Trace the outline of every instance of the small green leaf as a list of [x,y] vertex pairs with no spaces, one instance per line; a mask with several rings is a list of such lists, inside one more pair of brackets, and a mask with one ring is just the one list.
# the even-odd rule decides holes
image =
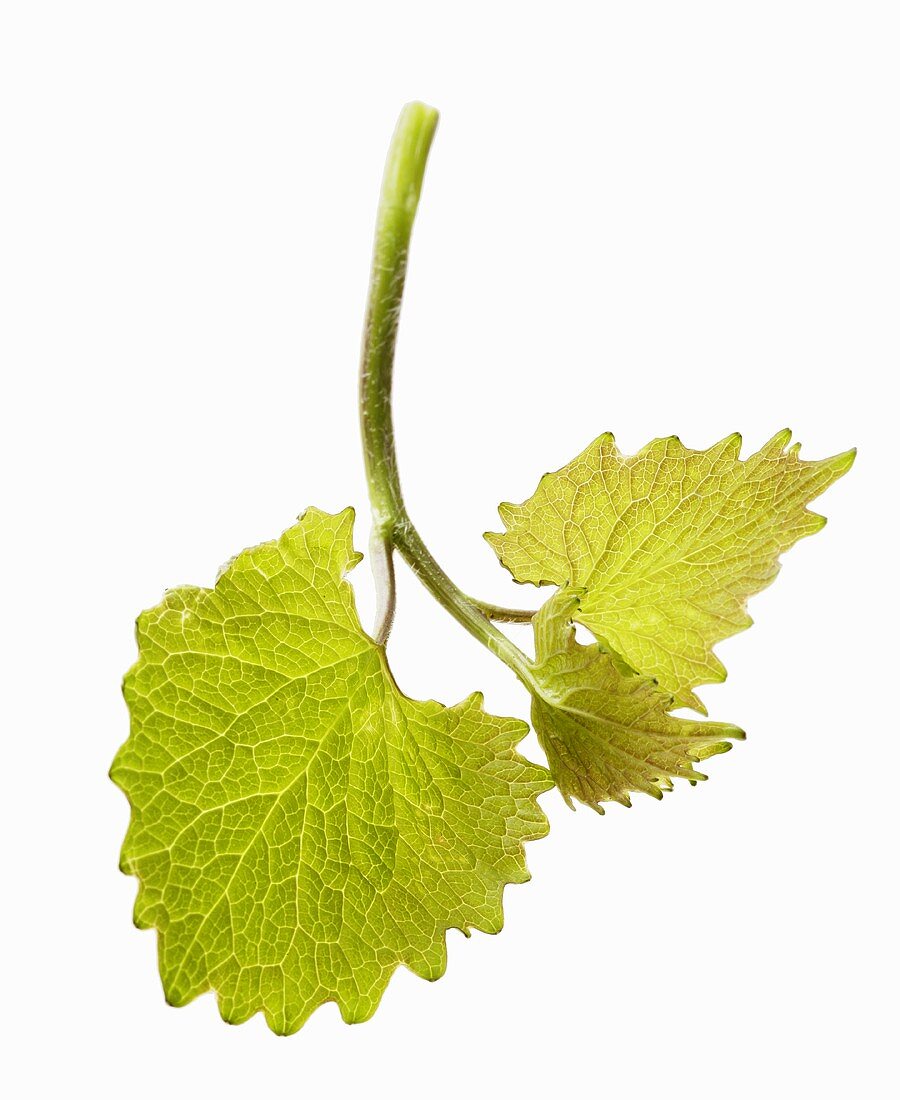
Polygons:
[[671,694],[663,691],[653,679],[638,674],[618,656],[597,643],[586,646],[576,641],[572,621],[578,610],[580,594],[564,587],[545,604],[534,619],[536,658],[531,719],[546,754],[552,774],[569,806],[574,797],[603,813],[600,803],[612,800],[630,806],[630,792],[642,791],[657,798],[672,787],[672,778],[679,777],[693,782],[707,778],[693,768],[693,763],[731,748],[727,739],[741,739],[745,736],[739,728],[722,723],[675,718],[667,712],[676,704]]
[[446,929],[500,931],[504,884],[528,880],[522,842],[546,835],[548,825],[535,797],[552,786],[545,770],[522,759],[514,748],[527,731],[525,723],[484,714],[478,694],[453,707],[405,698],[393,681],[382,650],[361,629],[345,572],[361,558],[352,547],[352,509],[334,517],[310,508],[280,539],[243,552],[224,569],[213,589],[177,588],[138,620],[139,660],[126,677],[124,690],[132,716],[131,735],[113,762],[112,777],[128,796],[134,812],[121,857],[122,868],[140,879],[134,921],[159,931],[159,965],[167,999],[177,1006],[212,988],[224,1019],[239,1023],[260,1010],[277,1033],[293,1033],[320,1004],[333,999],[348,1023],[372,1015],[394,969],[401,964],[432,981],[446,969]]
[[654,677],[679,703],[706,712],[692,688],[725,679],[725,669],[712,652],[714,644],[752,625],[745,608],[747,599],[771,583],[779,570],[778,557],[799,539],[820,530],[826,519],[804,507],[851,468],[854,450],[822,461],[801,461],[798,444],[788,448],[791,433],[784,430],[746,461],[739,460],[740,436],[732,435],[705,451],[688,450],[676,437],[655,440],[634,456],[622,456],[610,434],[602,435],[569,465],[543,477],[534,495],[520,506],[500,505],[506,532],[484,536],[517,581],[538,584],[569,584],[585,590],[575,617],[640,672]]

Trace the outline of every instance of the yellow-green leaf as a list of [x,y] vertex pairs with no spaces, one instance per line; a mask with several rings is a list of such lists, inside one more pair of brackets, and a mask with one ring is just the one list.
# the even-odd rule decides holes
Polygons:
[[517,581],[538,584],[570,584],[584,590],[576,618],[635,668],[654,678],[682,704],[704,711],[693,690],[698,685],[724,680],[725,669],[713,653],[713,645],[752,624],[745,609],[747,599],[771,583],[779,569],[778,557],[799,539],[820,530],[826,520],[805,507],[851,467],[854,450],[818,462],[799,459],[799,444],[788,447],[791,432],[782,431],[746,461],[740,460],[740,436],[732,435],[705,451],[689,450],[675,437],[655,440],[634,456],[622,456],[610,434],[602,435],[571,463],[543,477],[534,495],[521,505],[502,504],[499,509],[507,531],[485,536]]
[[667,712],[676,704],[671,694],[661,690],[655,681],[634,671],[618,656],[597,643],[582,645],[575,640],[572,618],[578,614],[579,593],[564,587],[545,604],[534,619],[536,658],[533,689],[532,721],[559,789],[570,806],[574,797],[603,813],[601,802],[614,801],[630,806],[630,792],[643,792],[660,799],[676,776],[694,782],[707,778],[693,767],[697,761],[730,749],[729,739],[743,739],[744,733],[735,726],[705,720],[695,721],[674,717]]
[[167,999],[176,1006],[214,989],[224,1019],[239,1023],[261,1010],[275,1032],[294,1032],[318,1005],[333,999],[347,1022],[364,1020],[373,1013],[392,973],[400,963],[432,981],[444,973],[446,930],[501,930],[503,885],[528,880],[522,842],[543,836],[548,828],[535,796],[551,786],[546,771],[522,759],[514,748],[528,730],[524,723],[485,714],[478,694],[453,707],[411,700],[398,691],[380,648],[361,629],[345,574],[359,559],[352,546],[352,509],[333,517],[311,508],[280,538],[237,555],[211,589],[177,588],[138,620],[139,660],[124,679],[132,719],[131,735],[115,759],[111,776],[129,797],[133,812],[121,859],[122,869],[140,879],[134,921],[158,929],[159,966]]

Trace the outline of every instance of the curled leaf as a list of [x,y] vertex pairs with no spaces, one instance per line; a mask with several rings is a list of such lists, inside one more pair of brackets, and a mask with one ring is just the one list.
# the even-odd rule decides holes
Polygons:
[[622,658],[599,644],[581,645],[576,639],[572,620],[579,610],[579,593],[565,588],[554,595],[537,614],[534,621],[536,657],[531,718],[555,780],[570,807],[574,797],[603,813],[600,803],[614,801],[629,806],[631,792],[643,792],[659,799],[677,777],[693,782],[707,778],[693,767],[698,761],[730,749],[729,739],[742,739],[745,735],[737,727],[719,722],[686,720],[669,714],[676,701],[651,678],[637,673]]

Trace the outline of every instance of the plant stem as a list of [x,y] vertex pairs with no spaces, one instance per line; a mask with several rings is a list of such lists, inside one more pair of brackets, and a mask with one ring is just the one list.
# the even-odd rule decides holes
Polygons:
[[481,642],[513,670],[526,683],[530,681],[530,659],[490,622],[487,611],[514,616],[508,621],[523,621],[526,614],[474,603],[453,582],[430,553],[408,516],[401,491],[396,459],[391,404],[392,370],[410,239],[427,159],[438,118],[437,111],[420,103],[410,103],[402,110],[387,158],[376,224],[375,242],[360,371],[360,415],[367,480],[373,518],[373,556],[378,565],[375,579],[379,587],[376,638],[381,645],[387,640],[395,601],[393,571],[386,563],[395,547],[439,603]]
[[537,612],[529,609],[508,608],[480,600],[473,597],[468,597],[469,601],[487,617],[494,621],[513,623],[531,623]]

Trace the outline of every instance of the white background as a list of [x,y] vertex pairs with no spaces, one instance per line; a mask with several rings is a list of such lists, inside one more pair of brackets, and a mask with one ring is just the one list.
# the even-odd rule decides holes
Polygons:
[[[3,1069],[13,1097],[374,1096],[895,1097],[897,800],[896,435],[900,229],[898,10],[895,3],[395,3],[52,3],[5,2],[0,19],[0,239],[4,512],[3,659]],[[497,527],[496,503],[519,499],[606,428],[627,451],[673,431],[696,448],[741,429],[748,452],[788,425],[812,458],[859,445],[856,468],[820,502],[830,525],[789,553],[777,585],[753,601],[754,629],[720,646],[731,679],[702,691],[712,715],[746,727],[749,741],[709,764],[710,782],[598,816],[544,796],[553,832],[528,850],[533,882],[506,891],[507,926],[499,937],[450,935],[448,974],[435,985],[398,972],[372,1022],[348,1029],[329,1004],[290,1040],[270,1035],[259,1016],[238,1029],[223,1025],[209,996],[177,1011],[163,1003],[152,935],[130,924],[135,883],[116,870],[128,806],[105,772],[128,727],[118,682],[134,658],[133,617],[175,583],[211,584],[219,564],[244,546],[276,536],[307,505],[359,508],[357,545],[366,547],[368,523],[355,411],[357,357],[381,164],[399,107],[415,97],[443,110],[415,235],[397,364],[396,429],[409,509],[435,553],[464,588],[497,600],[539,603],[539,593],[513,587],[479,534]],[[399,615],[389,654],[406,693],[453,702],[480,687],[494,712],[527,716],[527,699],[511,676],[445,615],[401,567]],[[373,620],[367,565],[354,575],[363,622]]]

